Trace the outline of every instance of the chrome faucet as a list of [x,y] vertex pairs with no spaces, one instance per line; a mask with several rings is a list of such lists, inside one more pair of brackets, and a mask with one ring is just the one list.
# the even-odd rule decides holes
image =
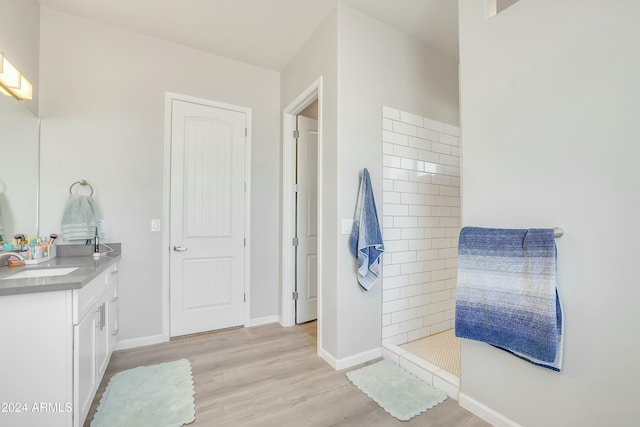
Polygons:
[[0,259],[1,259],[6,256],[8,257],[13,256],[17,257],[18,259],[23,261],[25,260],[23,256],[16,252],[1,252],[0,255]]

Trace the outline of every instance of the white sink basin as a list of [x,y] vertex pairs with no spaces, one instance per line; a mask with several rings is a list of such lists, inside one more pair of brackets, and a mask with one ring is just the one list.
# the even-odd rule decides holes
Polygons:
[[68,274],[76,270],[79,267],[71,267],[67,268],[59,268],[37,269],[26,269],[20,272],[3,278],[2,280],[16,279],[33,278],[44,277],[59,276]]

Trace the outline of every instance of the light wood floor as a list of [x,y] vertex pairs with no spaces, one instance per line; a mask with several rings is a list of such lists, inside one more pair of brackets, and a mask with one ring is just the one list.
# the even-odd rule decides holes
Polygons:
[[196,421],[188,426],[196,427],[205,426],[279,426],[437,426],[442,427],[457,426],[472,427],[489,425],[462,408],[454,400],[450,399],[407,422],[401,422],[392,417],[349,382],[344,371],[336,371],[316,355],[316,324],[312,323],[286,328],[276,324],[216,332],[176,339],[166,343],[140,348],[114,352],[85,424],[88,427],[109,378],[118,372],[142,365],[148,365],[186,358],[192,363],[195,391]]

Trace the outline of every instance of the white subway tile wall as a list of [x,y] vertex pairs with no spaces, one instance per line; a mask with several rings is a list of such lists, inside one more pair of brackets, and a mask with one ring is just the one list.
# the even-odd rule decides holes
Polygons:
[[454,327],[457,262],[457,245],[460,228],[460,128],[392,108],[382,106],[383,148],[383,194],[382,217],[385,248],[383,276],[383,316],[382,333],[383,343],[400,344],[419,339]]

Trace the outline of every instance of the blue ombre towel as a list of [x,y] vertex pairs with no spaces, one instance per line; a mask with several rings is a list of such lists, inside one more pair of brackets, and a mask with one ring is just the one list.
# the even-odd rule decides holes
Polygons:
[[505,350],[529,362],[557,371],[561,370],[563,341],[562,310],[556,287],[556,247],[553,229],[498,229],[466,227],[461,230],[459,241],[458,278],[455,328],[456,336],[484,342]]
[[365,168],[360,174],[360,184],[352,230],[349,239],[350,248],[352,253],[357,260],[357,270],[358,282],[363,289],[367,291],[374,285],[379,276],[381,256],[384,251],[383,240],[378,221],[377,211],[369,175],[368,170]]

